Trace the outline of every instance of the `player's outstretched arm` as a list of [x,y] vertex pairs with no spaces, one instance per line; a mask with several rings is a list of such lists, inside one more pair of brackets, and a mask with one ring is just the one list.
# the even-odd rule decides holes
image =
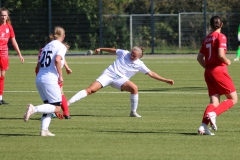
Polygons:
[[95,49],[95,51],[96,55],[97,54],[101,51],[105,51],[111,53],[115,53],[116,55],[116,50],[118,49],[112,48],[99,48]]
[[156,73],[152,71],[151,71],[146,74],[150,76],[150,77],[160,81],[162,81],[172,85],[174,84],[174,80],[168,79],[162,77]]

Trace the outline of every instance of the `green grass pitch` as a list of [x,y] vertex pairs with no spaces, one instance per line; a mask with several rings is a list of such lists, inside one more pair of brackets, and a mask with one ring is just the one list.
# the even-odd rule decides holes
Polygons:
[[[239,159],[240,155],[240,129],[239,114],[240,112],[239,103],[228,111],[217,117],[218,131],[215,132],[216,136],[202,136],[197,134],[197,130],[201,122],[202,115],[205,108],[209,101],[206,86],[203,77],[203,70],[196,60],[196,55],[148,55],[142,59],[151,70],[166,78],[170,78],[176,80],[173,86],[153,79],[140,73],[134,76],[131,80],[138,85],[139,91],[139,105],[138,112],[143,118],[133,118],[129,117],[130,109],[130,104],[129,93],[119,91],[110,87],[103,88],[98,92],[79,101],[70,106],[71,120],[64,120],[52,119],[50,127],[50,131],[57,135],[54,137],[40,137],[40,114],[33,115],[28,122],[23,122],[23,116],[28,104],[38,105],[42,103],[35,86],[35,75],[34,71],[37,57],[31,56],[25,56],[25,63],[21,65],[18,57],[10,56],[10,69],[6,72],[5,85],[4,100],[10,103],[10,105],[0,105],[0,160],[49,160],[69,159],[74,160],[150,160],[198,160],[209,159],[214,160]],[[64,92],[68,100],[77,92],[87,87],[100,75],[102,71],[114,61],[117,56],[98,55],[100,56],[67,56],[66,58],[70,67],[73,71],[72,75],[67,75],[64,70]],[[238,91],[240,87],[240,62],[232,62],[228,69]],[[227,55],[232,60],[235,55]],[[221,100],[226,99],[223,96]]]

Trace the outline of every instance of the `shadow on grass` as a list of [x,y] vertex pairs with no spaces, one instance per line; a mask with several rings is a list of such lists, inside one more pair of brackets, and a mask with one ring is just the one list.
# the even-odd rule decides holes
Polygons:
[[72,115],[72,114],[69,116],[74,117],[95,117],[95,115]]
[[196,133],[180,133],[176,132],[160,131],[95,131],[97,132],[101,132],[105,133],[103,132],[110,133],[121,133],[125,134],[123,133],[128,134],[179,134],[189,136],[195,136],[200,134]]
[[203,91],[207,91],[207,88],[205,87],[179,87],[177,88],[157,88],[144,90],[140,90],[138,91],[144,92],[159,91],[197,91],[202,90]]
[[[18,118],[20,117],[16,118],[10,118],[4,117],[0,117],[0,120],[23,120],[23,118]],[[31,118],[28,120],[41,120],[41,116],[40,118]]]
[[0,138],[1,136],[4,137],[17,137],[30,136],[40,136],[38,135],[24,134],[0,134]]
[[103,115],[99,115],[95,114],[97,115],[69,115],[72,117],[124,117],[122,118],[127,117],[132,118],[134,117],[124,116],[120,116],[115,114]]

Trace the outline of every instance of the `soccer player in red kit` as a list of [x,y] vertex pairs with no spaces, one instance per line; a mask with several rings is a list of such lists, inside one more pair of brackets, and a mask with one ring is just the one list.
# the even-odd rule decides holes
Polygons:
[[4,82],[6,70],[8,70],[9,66],[8,51],[8,40],[10,39],[14,48],[18,54],[20,59],[22,63],[24,62],[24,58],[22,56],[19,48],[15,38],[15,34],[10,20],[9,13],[8,9],[4,8],[0,8],[0,48],[0,105],[5,104],[9,104],[3,100]]
[[[203,116],[202,123],[199,128],[198,131],[199,134],[208,135],[214,135],[214,133],[211,133],[207,126],[208,126],[209,122],[211,127],[215,132],[217,130],[216,117],[235,105],[238,100],[238,98],[235,87],[231,78],[228,73],[227,66],[231,64],[231,61],[226,57],[227,45],[227,39],[225,35],[221,33],[221,29],[223,25],[222,19],[218,16],[213,16],[210,20],[210,24],[213,31],[207,36],[203,42],[199,53],[197,59],[199,63],[205,70],[204,75],[206,83],[208,88],[208,92],[210,100],[210,104],[207,106]],[[220,95],[225,95],[227,99],[220,103]]]

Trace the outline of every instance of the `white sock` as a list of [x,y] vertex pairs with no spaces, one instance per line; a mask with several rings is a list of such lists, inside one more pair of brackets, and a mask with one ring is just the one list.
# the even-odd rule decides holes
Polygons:
[[80,91],[71,98],[68,102],[68,106],[73,103],[81,99],[86,97],[87,95],[87,94],[86,90],[82,90]]
[[130,95],[131,107],[131,111],[136,112],[136,111],[138,107],[138,101],[139,97],[138,99],[138,94],[132,94]]
[[36,113],[43,113],[47,114],[50,113],[54,113],[55,112],[55,108],[57,108],[53,105],[49,104],[44,104],[36,106],[35,107],[34,113],[38,112]]
[[41,125],[42,130],[48,130],[51,120],[51,113],[49,113],[49,115],[48,113],[46,117],[43,117],[42,115],[41,122],[42,122]]
[[2,100],[2,94],[0,97],[0,100]]

